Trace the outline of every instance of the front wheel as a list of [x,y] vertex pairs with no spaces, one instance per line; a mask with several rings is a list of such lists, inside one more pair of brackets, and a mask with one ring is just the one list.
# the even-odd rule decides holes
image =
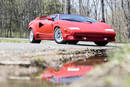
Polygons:
[[108,42],[102,41],[97,41],[94,43],[98,46],[104,46],[108,44]]
[[54,39],[56,43],[61,44],[66,44],[66,41],[63,40],[62,32],[60,28],[58,26],[56,29],[55,27],[54,35]]
[[35,40],[34,34],[32,28],[29,33],[29,39],[30,43],[40,43],[42,41],[40,40]]

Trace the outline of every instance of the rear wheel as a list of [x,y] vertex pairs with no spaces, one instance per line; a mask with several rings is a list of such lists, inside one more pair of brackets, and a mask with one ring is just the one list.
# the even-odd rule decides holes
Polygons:
[[67,41],[68,44],[76,44],[80,41],[75,41],[71,40],[73,41]]
[[56,27],[55,30],[54,35],[54,39],[56,43],[61,44],[66,44],[66,41],[63,40],[62,32],[60,28],[58,27]]
[[98,46],[104,46],[108,44],[108,42],[102,41],[97,41],[94,43]]
[[40,40],[35,40],[34,34],[32,28],[29,33],[29,39],[30,43],[40,43],[42,41]]

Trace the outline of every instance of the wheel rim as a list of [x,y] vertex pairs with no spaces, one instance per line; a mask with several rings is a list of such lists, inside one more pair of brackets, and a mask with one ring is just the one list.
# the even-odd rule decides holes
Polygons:
[[58,43],[59,42],[63,41],[62,33],[60,29],[58,29],[60,28],[56,29],[55,34],[55,39]]
[[30,31],[29,40],[30,42],[33,41],[33,31],[32,30]]

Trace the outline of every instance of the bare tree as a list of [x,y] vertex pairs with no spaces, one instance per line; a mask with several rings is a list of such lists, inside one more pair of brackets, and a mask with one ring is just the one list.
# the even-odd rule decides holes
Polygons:
[[59,1],[60,0],[0,0],[0,36],[7,37],[27,37],[27,31],[28,23],[35,18],[39,16],[51,14],[58,13],[62,12],[61,8],[60,10],[61,5]]
[[83,4],[82,6],[82,0],[79,0],[79,14],[82,14],[82,11],[83,7],[82,9]]
[[105,13],[104,8],[105,8],[104,4],[104,0],[101,0],[101,4],[102,12],[102,21],[105,22]]
[[71,4],[70,0],[65,0],[65,12],[63,13],[68,14],[72,13],[71,12]]

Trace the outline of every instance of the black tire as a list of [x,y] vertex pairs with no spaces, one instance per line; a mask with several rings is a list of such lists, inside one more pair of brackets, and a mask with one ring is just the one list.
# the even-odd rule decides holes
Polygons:
[[101,41],[97,41],[94,43],[98,46],[106,46],[108,43],[109,42]]
[[54,33],[54,39],[56,43],[61,44],[66,44],[66,41],[63,40],[62,32],[60,28],[58,27],[56,27]]
[[31,29],[29,33],[29,42],[32,43],[40,43],[42,41],[40,40],[35,40],[34,33],[33,34],[33,29]]
[[67,41],[68,44],[76,44],[80,41],[74,41],[76,40],[72,41],[74,40],[70,41]]

